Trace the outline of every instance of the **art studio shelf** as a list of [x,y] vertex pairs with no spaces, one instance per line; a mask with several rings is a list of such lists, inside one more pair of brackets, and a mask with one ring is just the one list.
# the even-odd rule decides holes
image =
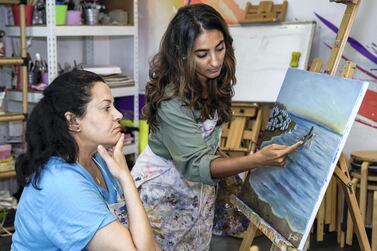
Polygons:
[[[19,102],[23,101],[22,100],[22,92],[17,90],[10,90],[9,92],[8,90],[6,96],[8,100]],[[28,102],[31,103],[37,103],[42,97],[42,93],[40,92],[29,92],[28,95]]]
[[[90,66],[109,65],[119,66],[122,71],[122,75],[126,75],[131,81],[125,81],[128,83],[109,83],[114,97],[121,97],[132,96],[134,105],[133,108],[133,122],[138,126],[139,120],[138,93],[139,95],[138,78],[139,74],[138,69],[139,65],[138,60],[138,0],[130,0],[122,1],[110,0],[106,1],[110,9],[121,6],[122,9],[126,10],[129,16],[128,25],[56,25],[55,12],[55,0],[46,0],[46,25],[34,25],[25,27],[26,32],[30,49],[29,50],[30,55],[38,53],[46,59],[48,76],[50,82],[58,76],[60,68],[72,69],[72,63],[77,63]],[[22,96],[21,92],[13,90],[8,90],[6,97],[7,100],[13,102],[12,105],[19,106],[18,102],[22,101]],[[6,35],[16,41],[21,36],[19,27],[13,26],[4,27]],[[31,91],[27,96],[29,104],[36,104],[43,96],[42,92],[37,92]],[[126,151],[137,154],[137,149],[138,135],[135,131],[134,140],[136,143],[134,146],[126,147]]]
[[[137,33],[135,26],[103,25],[94,26],[88,25],[78,25],[74,26],[54,26],[53,30],[56,36],[59,37],[66,36],[66,37],[89,36],[133,36]],[[47,37],[49,33],[48,26],[28,26],[26,29],[26,33],[28,37]],[[6,29],[6,35],[11,36],[17,37],[21,34],[18,26],[7,26]]]
[[[117,87],[111,88],[113,96],[116,98],[117,97],[131,96],[135,94],[137,91],[135,86],[130,86],[132,87]],[[22,92],[20,91],[15,90],[11,90],[7,92],[7,99],[11,101],[21,102],[22,100]],[[28,102],[31,103],[37,103],[41,99],[43,95],[42,92],[29,92],[28,95]]]

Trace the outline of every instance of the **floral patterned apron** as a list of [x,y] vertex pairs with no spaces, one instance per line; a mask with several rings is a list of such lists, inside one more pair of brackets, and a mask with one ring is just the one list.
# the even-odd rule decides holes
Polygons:
[[[155,238],[164,250],[194,250],[196,251],[209,250],[212,232],[214,213],[214,205],[216,197],[216,187],[211,185],[207,185],[200,182],[192,182],[185,179],[177,170],[174,165],[173,161],[162,158],[154,154],[148,146],[139,157],[137,163],[132,171],[134,179],[155,234]],[[212,140],[213,144],[211,146],[214,153],[217,148],[220,138],[220,133],[217,135],[211,135],[215,128],[217,121],[217,114],[215,114],[214,119],[210,119],[198,124],[205,142],[209,142],[209,138],[217,137],[217,140]]]

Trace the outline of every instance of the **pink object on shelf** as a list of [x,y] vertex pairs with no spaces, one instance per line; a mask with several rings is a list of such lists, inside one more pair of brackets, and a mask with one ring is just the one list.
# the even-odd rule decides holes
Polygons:
[[67,19],[66,24],[69,25],[76,25],[81,24],[81,11],[75,10],[69,10],[67,13]]
[[12,145],[10,144],[3,144],[1,145],[0,146],[0,159],[7,159],[7,158],[11,157],[11,155]]
[[48,79],[48,72],[43,72],[42,75],[42,82],[47,85],[49,84]]

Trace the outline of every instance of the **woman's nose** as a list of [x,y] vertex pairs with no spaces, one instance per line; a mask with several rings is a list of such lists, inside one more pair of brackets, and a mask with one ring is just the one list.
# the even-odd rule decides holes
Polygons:
[[123,116],[121,112],[120,112],[115,108],[114,107],[115,112],[114,110],[114,116],[113,114],[114,120],[118,121],[122,119]]
[[220,57],[218,55],[214,54],[215,55],[211,55],[210,61],[210,65],[213,67],[218,67],[220,64]]

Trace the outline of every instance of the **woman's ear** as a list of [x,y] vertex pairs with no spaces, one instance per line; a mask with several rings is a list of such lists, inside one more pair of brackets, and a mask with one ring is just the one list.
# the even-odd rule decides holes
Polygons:
[[68,128],[70,131],[75,132],[79,132],[80,130],[80,125],[77,119],[76,115],[71,112],[66,112],[65,115],[66,121],[67,119]]

